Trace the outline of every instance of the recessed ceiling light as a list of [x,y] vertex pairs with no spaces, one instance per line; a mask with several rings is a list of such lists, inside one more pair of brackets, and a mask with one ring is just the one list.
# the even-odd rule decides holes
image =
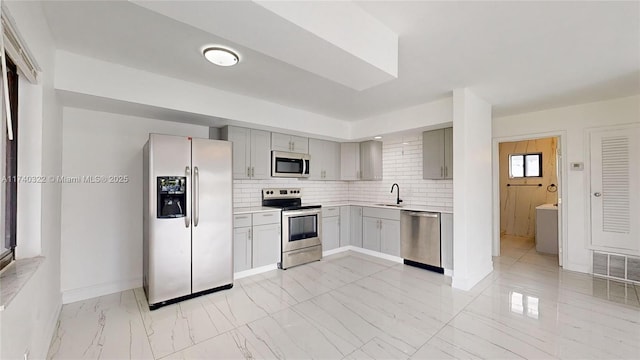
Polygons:
[[239,61],[239,56],[232,50],[221,47],[209,47],[203,50],[203,54],[207,60],[216,65],[221,66],[231,66],[236,65]]
[[383,138],[381,137],[383,136],[374,136],[374,139],[378,140]]

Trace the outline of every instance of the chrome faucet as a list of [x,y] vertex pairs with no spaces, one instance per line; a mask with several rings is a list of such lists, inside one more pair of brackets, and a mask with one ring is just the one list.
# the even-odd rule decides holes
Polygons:
[[399,185],[396,183],[394,183],[391,188],[391,193],[393,193],[393,190],[395,186],[397,189],[397,197],[396,204],[399,205],[403,200],[402,201],[399,197],[400,190],[399,189]]

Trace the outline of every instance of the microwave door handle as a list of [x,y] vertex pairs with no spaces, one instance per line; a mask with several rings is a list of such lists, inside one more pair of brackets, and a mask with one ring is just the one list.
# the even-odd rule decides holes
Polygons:
[[302,164],[303,166],[301,175],[305,175],[306,173],[306,166],[307,162],[303,157],[302,160]]

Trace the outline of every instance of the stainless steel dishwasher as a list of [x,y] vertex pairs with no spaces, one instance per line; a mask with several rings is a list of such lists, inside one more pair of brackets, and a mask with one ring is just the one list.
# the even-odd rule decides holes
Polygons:
[[444,273],[441,263],[441,244],[440,213],[433,212],[411,211],[403,210],[401,213],[401,254],[405,264],[419,267],[441,273]]

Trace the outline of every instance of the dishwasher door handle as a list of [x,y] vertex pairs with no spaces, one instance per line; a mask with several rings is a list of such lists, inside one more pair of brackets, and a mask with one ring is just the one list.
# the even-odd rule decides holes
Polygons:
[[412,216],[423,217],[434,218],[438,218],[438,214],[436,213],[418,212],[408,212],[408,215]]

